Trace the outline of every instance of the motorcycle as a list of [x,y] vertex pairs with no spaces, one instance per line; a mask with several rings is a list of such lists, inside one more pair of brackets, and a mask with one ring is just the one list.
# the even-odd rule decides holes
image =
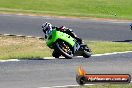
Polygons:
[[89,47],[87,45],[83,44],[79,44],[76,39],[73,38],[69,35],[63,32],[55,30],[52,30],[49,35],[48,35],[46,39],[46,43],[49,48],[54,49],[53,53],[52,54],[53,57],[58,58],[62,55],[63,56],[68,59],[71,59],[75,56],[83,56],[85,58],[89,58],[91,55],[91,51]]

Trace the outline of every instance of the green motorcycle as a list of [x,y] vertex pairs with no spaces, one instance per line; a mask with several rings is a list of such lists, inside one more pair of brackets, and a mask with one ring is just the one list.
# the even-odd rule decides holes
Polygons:
[[46,39],[46,43],[49,48],[54,49],[53,53],[52,54],[53,57],[58,58],[62,55],[63,56],[68,59],[71,59],[75,56],[82,56],[86,58],[89,58],[91,55],[91,51],[88,47],[88,46],[83,44],[79,44],[76,39],[73,38],[69,35],[63,32],[55,30],[52,30],[49,35],[48,35]]

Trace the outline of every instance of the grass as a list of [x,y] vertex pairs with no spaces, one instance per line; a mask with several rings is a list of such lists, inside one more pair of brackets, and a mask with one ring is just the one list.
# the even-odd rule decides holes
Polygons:
[[78,0],[0,0],[0,12],[6,12],[23,13],[28,13],[41,14],[63,16],[69,16],[86,17],[90,17],[107,18],[125,19],[132,19],[132,0],[80,0],[82,1]]
[[72,88],[132,88],[132,84],[97,84],[99,85],[86,86],[74,87]]
[[[25,38],[21,37],[7,36],[0,36],[0,59],[13,59],[17,58],[21,59],[26,58],[41,58],[49,56],[51,56],[52,50],[51,50],[46,46],[46,42],[43,40],[38,39],[34,38]],[[130,51],[132,51],[132,44],[126,43],[119,43],[111,42],[95,41],[89,41],[91,42],[86,42],[91,49],[92,49],[94,55],[95,54],[109,53],[113,52]]]
[[0,36],[0,59],[7,59],[22,58],[41,58],[45,56],[50,56],[50,52],[51,52],[47,46],[46,48],[46,45],[44,41],[34,38],[29,38],[15,37],[11,36],[13,37],[5,36]]
[[128,43],[123,43],[115,42],[101,41],[89,41],[91,42],[87,42],[89,47],[90,47],[93,53],[96,54],[110,53],[115,52],[119,52],[128,51],[132,51],[132,44]]

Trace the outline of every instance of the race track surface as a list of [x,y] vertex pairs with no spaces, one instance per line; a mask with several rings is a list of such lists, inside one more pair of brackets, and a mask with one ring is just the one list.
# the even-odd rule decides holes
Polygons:
[[69,28],[72,28],[78,36],[82,38],[82,39],[93,40],[98,40],[115,41],[127,41],[125,42],[129,41],[129,43],[132,39],[132,32],[129,28],[130,22],[126,22],[110,21],[101,21],[93,20],[75,19],[57,18],[43,17],[35,16],[28,16],[10,15],[0,15],[0,33],[14,34],[27,35],[42,37],[43,37],[43,33],[41,29],[41,25],[46,22],[49,22],[56,26],[59,26],[64,25]]
[[110,55],[104,56],[94,56],[88,59],[82,58],[76,58],[68,60],[66,59],[62,59],[44,60],[39,60],[41,59],[35,60],[25,60],[17,62],[0,62],[0,88],[32,88],[49,87],[54,86],[73,85],[77,85],[76,80],[76,74],[77,68],[81,65],[86,71],[86,72],[90,74],[95,73],[97,74],[102,73],[106,74],[110,73],[115,74],[128,73],[132,75],[132,63],[131,65],[132,59],[132,53],[129,53],[125,54]]
[[[77,85],[77,84],[75,79],[77,67],[81,65],[87,72],[88,73],[113,73],[111,74],[124,73],[131,74],[132,76],[132,53],[128,53],[124,54],[120,54],[101,56],[93,56],[87,59],[85,58],[62,59],[55,59],[49,60],[48,58],[44,60],[40,58],[38,60],[38,58],[31,60],[26,60],[7,62],[0,62],[0,88],[34,88],[49,87],[54,86],[73,85]],[[53,18],[45,17],[20,16],[16,15],[0,15],[0,33],[17,34],[23,35],[40,36],[42,37],[43,35],[41,28],[41,24],[46,21],[58,26],[60,25],[64,25],[70,28],[74,29],[74,30],[77,34],[78,35],[84,39],[89,40],[99,40],[110,41],[131,42],[132,40],[132,33],[129,29],[129,22],[103,21],[90,20],[78,19]]]

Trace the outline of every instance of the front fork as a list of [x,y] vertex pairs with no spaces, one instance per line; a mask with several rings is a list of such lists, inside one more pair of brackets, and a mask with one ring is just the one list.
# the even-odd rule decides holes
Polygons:
[[75,44],[73,47],[73,53],[76,53],[80,48],[80,44],[76,43]]

